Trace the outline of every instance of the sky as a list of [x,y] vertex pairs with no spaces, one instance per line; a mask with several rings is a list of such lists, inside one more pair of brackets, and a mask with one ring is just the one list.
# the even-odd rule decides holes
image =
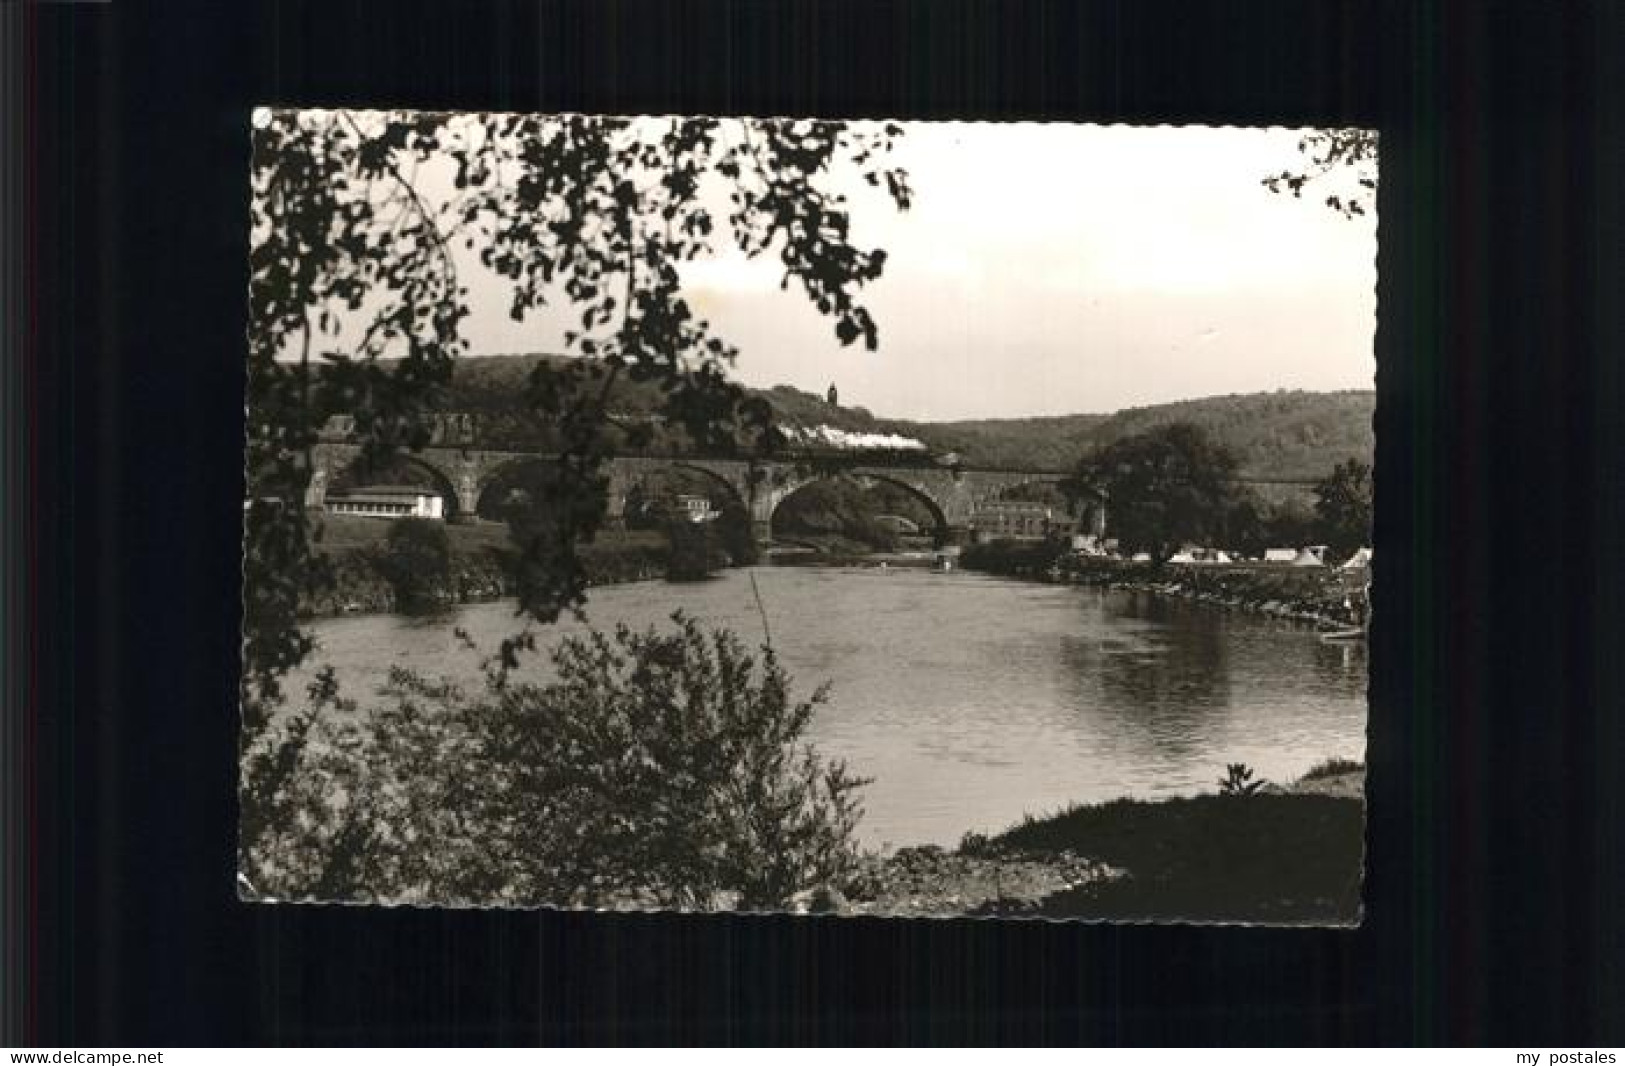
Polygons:
[[[1238,391],[1371,389],[1374,373],[1376,219],[1344,219],[1311,195],[1300,201],[1264,190],[1261,178],[1301,164],[1298,130],[1014,124],[908,123],[892,159],[908,171],[915,204],[904,214],[856,178],[836,185],[852,197],[854,241],[889,253],[884,276],[860,292],[879,324],[880,348],[841,347],[832,327],[795,288],[781,292],[776,259],[749,261],[735,251],[690,265],[683,273],[690,302],[741,350],[735,374],[750,386],[788,384],[820,394],[833,382],[844,406],[863,406],[880,416],[938,420],[1098,412]],[[472,353],[557,351],[574,314],[510,321],[502,280],[478,270],[464,275],[473,292],[473,314],[465,326]]]

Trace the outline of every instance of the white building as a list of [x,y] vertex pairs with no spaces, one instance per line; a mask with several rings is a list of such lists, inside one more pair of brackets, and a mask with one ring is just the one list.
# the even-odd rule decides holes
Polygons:
[[1042,539],[1047,536],[1054,524],[1053,508],[1049,505],[1035,502],[995,501],[975,506],[971,516],[970,527],[974,539],[979,542],[990,539]]
[[1109,553],[1103,541],[1095,533],[1073,533],[1070,539],[1071,549],[1074,554],[1090,556],[1102,556]]
[[709,497],[686,494],[678,494],[674,500],[678,516],[690,522],[699,523],[708,521],[717,517],[719,513],[712,509]]
[[439,520],[444,519],[444,504],[442,496],[433,490],[419,486],[360,486],[340,494],[329,494],[324,501],[327,513],[374,518],[390,518],[415,517]]

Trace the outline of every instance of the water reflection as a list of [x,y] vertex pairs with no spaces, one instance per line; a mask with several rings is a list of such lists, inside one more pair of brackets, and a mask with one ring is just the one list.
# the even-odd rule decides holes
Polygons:
[[1355,693],[1364,691],[1368,675],[1367,658],[1367,647],[1364,641],[1337,641],[1333,642],[1317,642],[1313,662],[1317,678],[1328,690]]
[[[779,656],[803,694],[825,680],[833,681],[832,700],[815,721],[815,742],[876,782],[868,789],[863,833],[868,844],[955,843],[965,830],[997,830],[1022,817],[1075,802],[1209,790],[1226,761],[1245,761],[1273,780],[1290,779],[1326,757],[1364,754],[1364,646],[1322,644],[1307,628],[1143,594],[1008,582],[973,574],[788,567],[756,571]],[[335,665],[348,693],[365,698],[397,663],[477,684],[479,663],[451,635],[460,626],[486,649],[517,628],[511,604],[484,604],[433,620],[370,616],[335,619],[316,626],[324,660]],[[731,572],[716,580],[690,585],[644,584],[594,589],[588,607],[593,625],[661,625],[678,606],[709,624],[727,625],[755,644],[763,631],[747,573]],[[582,628],[569,621],[541,631],[544,642]]]

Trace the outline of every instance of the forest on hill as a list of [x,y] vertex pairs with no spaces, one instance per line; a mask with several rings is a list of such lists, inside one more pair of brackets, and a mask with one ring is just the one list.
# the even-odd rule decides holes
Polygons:
[[[965,466],[1060,471],[1072,468],[1078,457],[1125,437],[1176,421],[1195,423],[1239,458],[1243,475],[1260,479],[1313,480],[1325,476],[1338,462],[1354,457],[1370,462],[1374,451],[1373,421],[1375,394],[1367,389],[1338,392],[1276,391],[1225,395],[1131,408],[1112,413],[923,423],[882,417],[862,408],[829,405],[823,397],[784,385],[756,392],[774,407],[777,421],[795,440],[881,440],[890,437],[913,438],[926,446],[933,455],[956,454]],[[442,402],[445,410],[479,416],[479,438],[488,447],[545,449],[550,442],[522,404],[526,379],[538,362],[553,358],[539,355],[468,357],[460,360]],[[623,422],[648,421],[656,424],[653,452],[680,452],[686,450],[680,435],[657,424],[661,398],[652,385],[617,382],[610,399],[610,409]],[[815,438],[813,432],[823,426],[851,437]]]
[[[546,446],[545,433],[523,404],[527,379],[542,362],[561,367],[568,362],[560,357],[541,355],[466,356],[455,363],[453,379],[440,403],[445,411],[478,415],[480,439],[489,446],[519,449]],[[767,390],[749,390],[773,405],[776,423],[796,437],[796,431],[808,432],[824,427],[856,435],[883,435],[907,431],[908,423],[879,419],[865,409],[829,405],[824,398],[783,385]],[[664,399],[653,383],[639,383],[622,376],[611,389],[607,406],[620,423],[656,422]],[[686,451],[686,443],[678,434],[666,432],[656,425],[655,440],[648,450],[658,453]]]
[[1285,391],[1217,396],[1122,410],[1110,415],[1095,414],[924,424],[913,426],[913,432],[937,451],[958,451],[969,465],[1057,470],[1069,469],[1081,455],[1119,440],[1175,421],[1195,424],[1238,457],[1242,473],[1250,477],[1287,480],[1319,479],[1340,461],[1355,457],[1370,463],[1374,450],[1373,419],[1375,403],[1374,391],[1313,392]]

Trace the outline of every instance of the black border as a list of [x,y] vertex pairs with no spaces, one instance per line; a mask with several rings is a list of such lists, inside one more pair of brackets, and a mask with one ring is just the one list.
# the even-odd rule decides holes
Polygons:
[[[1621,1043],[1625,964],[1619,648],[1621,432],[1620,13],[1608,5],[1123,0],[1113,3],[832,0],[649,3],[377,2],[112,4],[38,5],[48,225],[39,417],[57,489],[34,517],[46,545],[39,627],[49,651],[38,694],[43,780],[34,1040],[82,1044],[629,1042]],[[1384,135],[1379,349],[1377,585],[1367,919],[1358,932],[906,921],[534,914],[244,906],[234,901],[232,862],[247,111],[259,102],[512,109],[1273,124],[1377,124]]]

